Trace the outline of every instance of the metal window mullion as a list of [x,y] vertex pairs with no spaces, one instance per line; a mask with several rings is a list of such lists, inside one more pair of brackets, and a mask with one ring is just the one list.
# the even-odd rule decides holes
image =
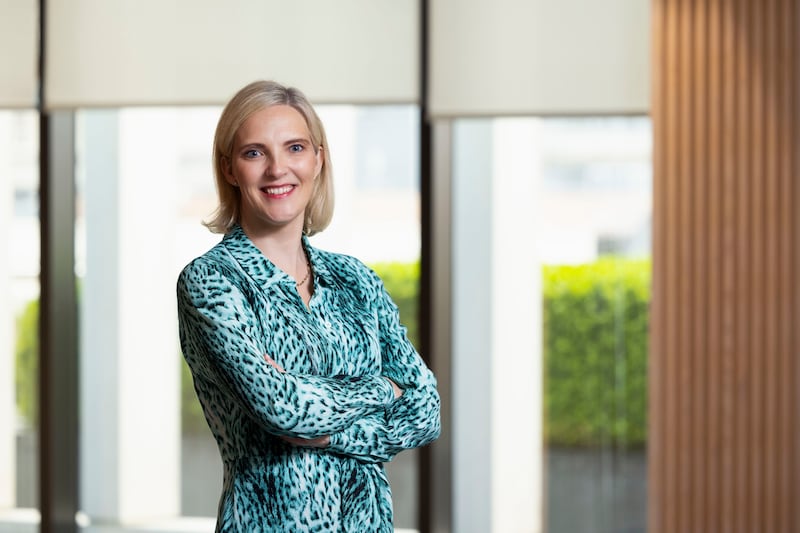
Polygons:
[[40,207],[41,267],[39,381],[39,432],[41,532],[46,533],[77,532],[75,517],[78,510],[78,393],[78,325],[74,235],[75,203],[74,111],[61,111],[40,115]]
[[427,224],[423,225],[428,256],[427,267],[427,291],[424,301],[428,331],[425,345],[431,367],[437,378],[438,388],[441,398],[441,414],[442,430],[439,439],[423,450],[423,475],[427,484],[425,522],[421,524],[423,532],[443,533],[453,531],[453,453],[452,430],[452,292],[451,284],[452,260],[451,153],[451,123],[447,120],[438,120],[430,125],[429,135],[430,163],[431,172],[427,191],[428,197],[424,204],[428,212]]

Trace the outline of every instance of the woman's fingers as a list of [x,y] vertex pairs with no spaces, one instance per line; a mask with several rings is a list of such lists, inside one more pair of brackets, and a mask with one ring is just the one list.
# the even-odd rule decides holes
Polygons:
[[264,356],[266,361],[272,366],[278,370],[279,372],[284,373],[285,371],[281,365],[280,365],[272,359],[269,355],[265,354]]
[[323,448],[327,447],[330,443],[330,436],[324,436],[312,439],[305,439],[297,437],[282,436],[281,439],[293,445],[298,446],[304,447]]
[[397,385],[394,381],[389,378],[384,378],[386,379],[390,382],[393,388],[395,399],[399,398],[403,393],[403,389]]

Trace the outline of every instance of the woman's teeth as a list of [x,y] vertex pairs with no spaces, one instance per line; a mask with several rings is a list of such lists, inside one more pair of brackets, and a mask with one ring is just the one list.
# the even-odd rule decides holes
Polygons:
[[278,195],[287,193],[292,190],[293,186],[289,185],[278,187],[266,187],[265,190],[266,193],[272,195]]

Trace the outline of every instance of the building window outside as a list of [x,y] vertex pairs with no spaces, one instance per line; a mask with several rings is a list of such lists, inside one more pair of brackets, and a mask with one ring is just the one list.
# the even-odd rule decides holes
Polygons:
[[583,117],[561,118],[460,118],[452,123],[452,270],[453,492],[455,529],[504,531],[510,529],[625,533],[646,530],[646,426],[647,330],[650,277],[651,185],[651,128],[645,117]]
[[646,476],[647,332],[650,277],[652,195],[651,128],[649,119],[642,117],[542,119],[540,210],[539,254],[543,267],[543,320],[544,422],[547,526],[550,531],[642,532],[646,530]]
[[0,111],[0,242],[4,243],[0,256],[0,326],[0,515],[13,523],[33,525],[39,519],[35,510],[38,500],[38,348],[39,250],[38,187],[38,115],[34,110]]

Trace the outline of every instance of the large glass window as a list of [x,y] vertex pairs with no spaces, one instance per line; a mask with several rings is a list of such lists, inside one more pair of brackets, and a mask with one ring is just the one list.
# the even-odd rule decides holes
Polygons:
[[19,528],[31,528],[38,520],[38,462],[38,372],[39,230],[38,207],[38,115],[34,110],[24,111],[0,111],[0,257],[0,348],[0,518],[0,523],[16,524]]
[[[222,485],[222,467],[215,444],[204,421],[178,343],[175,310],[175,282],[181,268],[220,240],[201,225],[217,204],[211,165],[212,138],[221,108],[132,108],[78,112],[78,273],[80,277],[82,449],[81,466],[82,505],[89,520],[116,523],[151,521],[163,516],[199,516],[200,529],[207,529],[215,514]],[[415,335],[419,249],[419,206],[416,107],[321,106],[318,110],[326,126],[333,163],[337,206],[331,228],[311,239],[314,246],[357,256],[383,274],[411,332]],[[396,525],[400,528],[416,528],[416,454],[408,452],[387,466],[395,500]]]
[[646,531],[646,461],[648,306],[650,295],[651,217],[651,132],[647,117],[541,119],[540,172],[538,245],[542,268],[544,400],[544,435],[546,446],[547,531],[571,531],[629,533]]
[[473,531],[522,529],[554,532],[644,532],[646,525],[646,393],[651,241],[651,133],[647,117],[541,118],[460,119],[452,122],[452,257],[453,492],[455,529]]

